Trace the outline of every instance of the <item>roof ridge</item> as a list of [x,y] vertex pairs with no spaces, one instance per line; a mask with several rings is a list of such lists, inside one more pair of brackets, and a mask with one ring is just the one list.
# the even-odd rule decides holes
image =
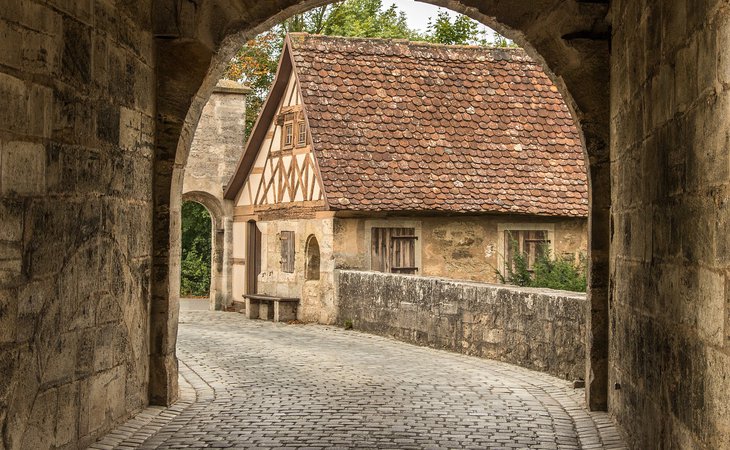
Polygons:
[[[486,51],[495,50],[508,53],[518,53],[522,56],[528,56],[525,50],[520,47],[504,47],[468,44],[447,44],[418,40],[412,40],[405,38],[362,37],[337,36],[318,34],[314,34],[306,32],[289,32],[288,35],[292,38],[311,38],[338,41],[365,41],[385,43],[391,43],[405,45],[409,47],[428,47],[465,50],[470,50],[470,49]],[[297,42],[292,39],[292,43],[296,45],[302,42]]]

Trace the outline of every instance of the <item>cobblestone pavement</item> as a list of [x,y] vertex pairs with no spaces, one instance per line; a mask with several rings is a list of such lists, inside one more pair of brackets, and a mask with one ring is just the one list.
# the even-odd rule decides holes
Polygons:
[[569,383],[553,377],[507,364],[402,343],[385,338],[320,325],[290,325],[248,320],[241,314],[200,311],[182,311],[180,320],[178,353],[180,361],[181,399],[173,408],[149,408],[91,447],[97,449],[126,448],[388,448],[407,449],[468,448],[574,449],[624,448],[621,439],[605,413],[588,413],[582,406],[583,390],[573,390]]

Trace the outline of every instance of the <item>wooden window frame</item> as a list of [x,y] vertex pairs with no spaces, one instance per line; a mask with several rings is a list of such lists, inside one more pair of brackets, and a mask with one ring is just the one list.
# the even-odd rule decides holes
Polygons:
[[280,264],[282,272],[287,273],[294,273],[295,269],[295,259],[296,249],[295,232],[286,230],[280,232],[279,236],[280,244],[280,256],[281,254]]
[[416,228],[411,226],[371,226],[370,231],[370,258],[371,270],[387,273],[406,274],[418,274],[420,270],[419,263],[419,239]]
[[[536,262],[546,247],[549,248],[551,242],[548,237],[548,230],[505,230],[504,242],[505,268],[512,263],[512,253],[522,253],[526,255],[527,269],[530,272],[534,271],[534,267]],[[512,242],[517,242],[517,249],[510,249]]]
[[[547,236],[547,241],[543,240],[546,244],[552,255],[555,255],[554,242],[555,244],[555,225],[552,223],[512,223],[508,224],[498,224],[498,262],[497,267],[506,272],[509,262],[507,232],[513,233],[526,232],[545,232]],[[529,270],[533,270],[534,260],[528,258]],[[520,244],[521,249],[524,244]],[[538,255],[536,251],[535,257]]]
[[[305,119],[304,114],[300,112],[297,117],[295,130],[296,134],[296,147],[303,147],[307,145],[308,138],[307,127]],[[303,133],[303,140],[301,139]]]
[[[294,148],[295,142],[296,114],[292,112],[281,113],[281,124],[282,128],[281,141],[281,149],[285,150]],[[287,142],[287,138],[290,138],[290,142]],[[291,134],[287,133],[290,129]]]

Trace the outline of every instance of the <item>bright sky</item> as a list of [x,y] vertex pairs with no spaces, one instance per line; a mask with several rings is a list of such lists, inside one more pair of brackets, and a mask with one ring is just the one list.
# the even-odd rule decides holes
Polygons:
[[[425,31],[430,17],[436,17],[439,11],[445,11],[453,17],[459,14],[448,9],[421,2],[417,2],[413,0],[383,0],[384,9],[388,7],[392,4],[396,4],[398,8],[406,13],[409,27],[417,30]],[[489,32],[488,35],[492,36],[492,30],[487,27],[480,24],[483,28]]]

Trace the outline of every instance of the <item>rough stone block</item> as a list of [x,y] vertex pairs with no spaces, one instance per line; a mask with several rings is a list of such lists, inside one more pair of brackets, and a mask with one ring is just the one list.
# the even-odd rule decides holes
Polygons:
[[725,309],[725,286],[726,282],[724,274],[711,271],[703,268],[699,270],[699,281],[698,304],[693,307],[697,308],[697,324],[700,338],[704,340],[711,345],[722,347],[724,343]]
[[119,145],[123,150],[130,151],[136,150],[137,146],[140,146],[141,134],[141,126],[142,117],[140,112],[127,108],[123,107],[120,109],[119,120]]
[[78,337],[76,332],[68,332],[52,338],[53,344],[49,346],[45,356],[45,362],[43,366],[43,376],[42,381],[44,384],[53,385],[63,382],[70,381],[75,376],[75,363],[77,356],[77,345]]
[[58,398],[56,389],[51,389],[39,394],[32,402],[33,405],[24,435],[20,448],[24,450],[34,450],[52,448],[55,442],[55,431],[57,404]]
[[61,69],[62,78],[74,86],[82,86],[87,85],[92,81],[91,68],[92,61],[91,28],[68,15],[63,18],[63,49]]
[[13,68],[18,69],[22,66],[23,52],[23,34],[21,28],[17,25],[4,20],[0,19],[0,63]]
[[[5,344],[15,342],[16,338],[17,316],[17,305],[16,290],[0,290],[0,344]],[[2,403],[2,395],[0,395],[0,403]]]
[[73,443],[79,438],[77,433],[78,425],[79,383],[73,382],[60,386],[57,391],[58,393],[58,401],[56,415],[55,446],[60,448]]
[[89,406],[88,412],[89,416],[89,432],[97,430],[106,424],[111,423],[124,415],[125,397],[125,371],[123,367],[119,366],[112,369],[96,374],[91,378],[89,396],[88,398]]
[[5,195],[36,195],[43,194],[46,188],[45,181],[45,173],[46,153],[43,145],[25,142],[14,141],[5,143],[0,147],[1,155],[1,185],[0,192]]
[[57,71],[60,62],[59,45],[58,38],[54,35],[50,35],[44,32],[40,32],[28,30],[23,33],[22,48],[22,66],[26,71],[43,75],[50,75]]

